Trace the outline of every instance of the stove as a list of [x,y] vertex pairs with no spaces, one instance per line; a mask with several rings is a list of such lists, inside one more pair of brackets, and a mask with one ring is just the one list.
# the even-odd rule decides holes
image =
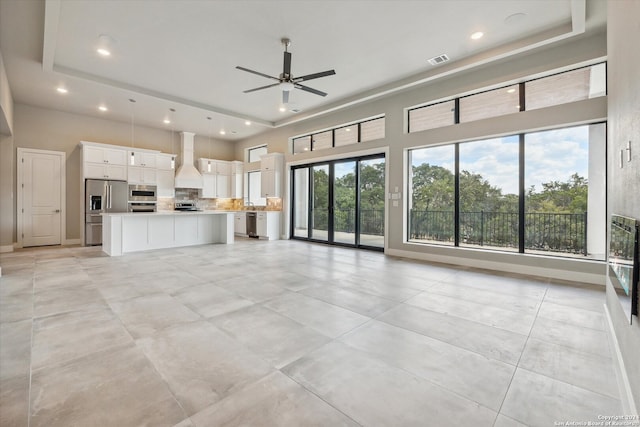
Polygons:
[[185,212],[189,212],[200,211],[200,209],[198,209],[197,204],[195,201],[182,201],[178,202],[175,202],[174,206],[174,210],[176,211]]

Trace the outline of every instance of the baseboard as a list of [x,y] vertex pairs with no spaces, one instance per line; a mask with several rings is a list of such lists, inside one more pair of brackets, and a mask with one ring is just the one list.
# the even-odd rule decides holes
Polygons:
[[508,262],[500,262],[451,256],[394,249],[387,249],[384,254],[392,256],[442,263],[460,266],[491,270],[495,271],[543,277],[551,279],[564,280],[596,285],[605,286],[603,274],[595,274],[533,266],[529,266],[518,264],[512,264]]
[[0,253],[2,253],[13,252],[14,248],[14,245],[2,245],[4,246],[0,246]]
[[614,366],[619,387],[621,403],[622,403],[623,414],[633,415],[637,415],[638,411],[636,407],[628,377],[626,371],[624,361],[619,347],[618,342],[608,308],[604,303],[604,311],[607,327],[607,334],[609,343],[613,353]]
[[67,246],[72,245],[80,245],[81,243],[81,239],[65,239],[63,245]]

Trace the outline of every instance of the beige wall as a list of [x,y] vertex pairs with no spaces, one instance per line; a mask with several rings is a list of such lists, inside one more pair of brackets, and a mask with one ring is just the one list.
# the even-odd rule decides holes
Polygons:
[[[640,53],[637,47],[637,42],[640,38],[640,27],[637,20],[640,15],[640,2],[633,0],[608,1],[608,83],[609,113],[608,130],[609,134],[608,157],[609,161],[608,174],[608,212],[640,219],[640,80]],[[629,325],[629,320],[624,313],[611,283],[607,282],[607,307],[609,311],[634,398],[636,410],[640,410],[640,323],[636,317],[633,325]],[[619,168],[619,151],[625,149],[628,141],[632,142],[632,161],[624,163],[624,168]]]
[[[41,108],[16,103],[14,111],[14,134],[11,158],[6,160],[7,149],[2,150],[2,163],[3,167],[11,162],[15,182],[15,164],[16,148],[30,148],[66,152],[66,223],[67,235],[63,237],[67,240],[80,239],[80,158],[79,141],[89,141],[131,147],[131,124]],[[135,148],[153,149],[168,153],[172,152],[172,136],[171,131],[135,125]],[[224,160],[234,160],[234,148],[231,142],[212,139],[211,154],[213,158]],[[207,157],[209,153],[209,138],[196,136],[195,143],[195,158]],[[179,137],[177,129],[173,136],[173,147],[179,152]],[[12,218],[12,241],[16,242],[16,221]],[[0,190],[3,206],[8,203],[7,196]],[[12,209],[15,213],[15,201]]]
[[[522,131],[528,131],[607,119],[607,100],[602,97],[544,109],[530,111],[409,134],[405,132],[405,108],[495,86],[504,86],[505,82],[519,82],[542,73],[573,66],[606,57],[606,38],[604,33],[586,38],[577,38],[551,48],[517,56],[470,70],[389,96],[296,123],[280,127],[237,144],[235,157],[242,158],[247,147],[268,143],[268,152],[284,152],[288,163],[312,162],[330,156],[343,156],[356,155],[363,150],[384,152],[388,150],[388,191],[398,187],[405,197],[407,148],[484,138]],[[387,253],[459,264],[573,279],[603,284],[603,263],[569,261],[544,257],[471,250],[463,248],[441,247],[404,243],[405,202],[398,207],[388,207]],[[348,146],[294,155],[290,154],[289,138],[374,116],[380,114],[386,114],[386,134],[384,139]],[[249,165],[247,169],[260,168],[258,163]],[[285,231],[289,223],[286,219],[283,224]]]

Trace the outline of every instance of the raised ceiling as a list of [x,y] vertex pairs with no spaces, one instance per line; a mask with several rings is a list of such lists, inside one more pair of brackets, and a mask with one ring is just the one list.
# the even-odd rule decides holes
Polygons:
[[[607,16],[604,0],[551,0],[313,1],[259,1],[149,0],[24,1],[0,0],[0,46],[15,102],[121,121],[130,121],[154,127],[190,131],[230,140],[242,139],[271,128],[350,105],[432,79],[449,72],[483,63],[602,27]],[[308,82],[310,86],[328,93],[324,98],[295,89],[285,112],[280,111],[282,96],[278,87],[247,94],[243,90],[265,85],[273,81],[235,69],[238,65],[276,76],[282,71],[282,37],[291,38],[292,72],[296,76],[335,68],[336,75]],[[105,59],[95,51],[106,34],[113,55]],[[447,53],[451,61],[439,66],[429,65],[428,58]],[[477,41],[469,37],[478,30],[486,34]],[[55,90],[62,85],[70,92],[62,96]],[[99,104],[109,107],[107,112],[98,111]],[[163,125],[163,119],[171,119],[173,123]]]

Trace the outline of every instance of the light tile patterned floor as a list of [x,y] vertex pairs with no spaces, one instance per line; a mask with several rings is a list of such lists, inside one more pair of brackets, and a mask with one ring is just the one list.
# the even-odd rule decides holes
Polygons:
[[0,426],[178,426],[182,427],[225,426],[552,426],[555,421],[596,421],[598,415],[621,415],[617,384],[603,321],[604,289],[512,275],[503,275],[387,257],[379,253],[291,241],[268,242],[240,239],[233,245],[216,245],[147,252],[109,259],[97,248],[41,248],[0,255]]

